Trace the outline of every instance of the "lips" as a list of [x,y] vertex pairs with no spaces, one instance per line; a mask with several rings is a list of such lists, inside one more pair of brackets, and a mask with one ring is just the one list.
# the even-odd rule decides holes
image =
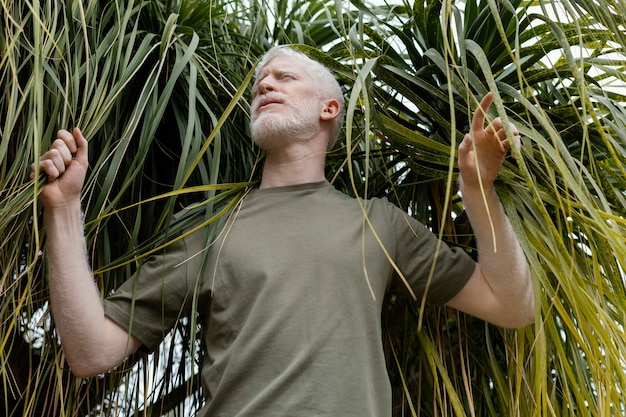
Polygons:
[[252,115],[258,112],[259,110],[264,109],[276,104],[280,104],[284,103],[284,97],[280,97],[281,94],[274,92],[268,94],[262,95],[256,98],[251,107],[251,111]]
[[276,98],[268,97],[262,99],[259,104],[258,109],[262,109],[263,108],[274,104],[278,104],[282,103],[282,101]]

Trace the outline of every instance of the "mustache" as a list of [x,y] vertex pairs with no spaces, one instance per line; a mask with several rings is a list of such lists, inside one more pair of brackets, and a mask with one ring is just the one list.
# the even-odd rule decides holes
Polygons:
[[261,105],[261,103],[265,100],[271,99],[275,99],[284,102],[288,101],[288,97],[285,93],[275,92],[272,91],[258,96],[251,102],[250,111],[251,115],[255,114],[258,109]]

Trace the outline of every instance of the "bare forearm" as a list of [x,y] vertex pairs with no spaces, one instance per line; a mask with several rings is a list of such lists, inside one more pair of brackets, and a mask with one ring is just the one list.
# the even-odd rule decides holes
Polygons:
[[485,189],[484,193],[479,189],[469,189],[461,184],[461,190],[463,194],[463,201],[476,238],[479,256],[478,263],[488,284],[498,302],[507,308],[512,316],[521,315],[520,322],[531,321],[534,314],[534,307],[532,283],[528,264],[522,249],[496,193],[493,188]]
[[69,206],[46,211],[44,217],[47,234],[46,254],[49,270],[49,279],[51,307],[57,329],[69,364],[75,374],[85,376],[108,370],[123,360],[126,355],[125,350],[111,349],[110,328],[113,324],[105,317],[101,299],[88,264],[84,241],[83,226],[80,202],[77,201]]
[[[460,182],[464,205],[477,241],[479,259],[474,271],[464,287],[448,304],[498,325],[506,327],[520,327],[532,322],[534,318],[534,301],[532,283],[526,258],[493,187],[506,155],[511,146],[519,150],[520,142],[519,132],[515,126],[509,123],[508,128],[500,117],[493,118],[485,128],[486,116],[494,98],[491,92],[484,96],[472,118],[471,129],[459,146],[459,160]],[[508,139],[509,132],[513,134],[512,140]]]

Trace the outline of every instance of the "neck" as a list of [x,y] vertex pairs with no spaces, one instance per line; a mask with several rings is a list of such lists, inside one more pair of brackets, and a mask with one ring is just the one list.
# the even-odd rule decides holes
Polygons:
[[311,148],[308,144],[294,144],[277,149],[267,151],[261,181],[260,188],[267,188],[300,184],[324,181],[326,179],[324,170],[326,149],[321,149]]

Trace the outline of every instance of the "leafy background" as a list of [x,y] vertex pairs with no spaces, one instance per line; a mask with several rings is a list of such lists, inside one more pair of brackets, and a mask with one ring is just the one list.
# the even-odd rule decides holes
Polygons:
[[90,142],[90,169],[84,190],[87,248],[98,288],[105,296],[127,278],[144,255],[166,243],[170,216],[183,207],[193,207],[189,221],[200,219],[210,226],[257,176],[263,155],[251,145],[247,123],[251,73],[258,56],[275,44],[293,44],[328,65],[337,75],[345,91],[349,116],[337,146],[328,154],[327,177],[349,195],[385,196],[430,226],[443,240],[475,254],[475,244],[455,188],[455,152],[479,99],[490,90],[496,97],[490,116],[513,120],[524,137],[518,157],[507,161],[498,182],[498,192],[530,263],[535,284],[536,324],[517,330],[504,330],[449,309],[425,306],[401,299],[388,299],[385,305],[385,345],[394,393],[393,416],[617,416],[626,414],[625,264],[626,27],[624,3],[605,0],[512,2],[504,0],[426,1],[366,4],[359,1],[101,1],[1,0],[2,20],[0,35],[0,273],[0,401],[8,416],[82,416],[189,415],[203,403],[196,372],[201,351],[193,315],[182,321],[153,356],[135,356],[109,374],[83,380],[71,377],[48,311],[45,256],[45,233],[36,196],[46,180],[29,180],[29,167],[50,145],[58,129],[80,126]]

